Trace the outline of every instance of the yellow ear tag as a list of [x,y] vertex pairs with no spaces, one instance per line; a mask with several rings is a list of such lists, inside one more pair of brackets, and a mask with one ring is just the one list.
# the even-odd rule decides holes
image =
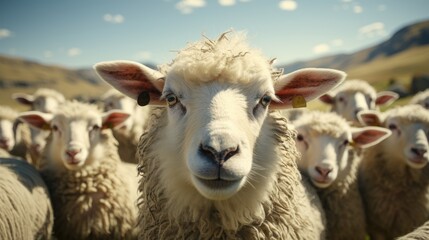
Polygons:
[[301,95],[297,95],[292,98],[292,104],[293,108],[302,108],[306,107],[306,102],[305,98]]

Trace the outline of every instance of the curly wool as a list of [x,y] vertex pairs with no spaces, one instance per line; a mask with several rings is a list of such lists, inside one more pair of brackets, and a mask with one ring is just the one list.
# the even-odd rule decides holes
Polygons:
[[[131,190],[125,186],[130,184],[128,178],[134,176],[124,169],[124,165],[120,161],[117,151],[116,143],[110,131],[102,133],[101,141],[106,152],[105,158],[99,162],[76,171],[60,171],[57,169],[52,169],[46,166],[41,170],[44,178],[50,191],[55,215],[54,234],[60,239],[134,239],[136,234],[134,229],[137,217],[137,210],[135,205],[136,193],[130,192]],[[43,156],[44,161],[49,161],[45,156]],[[51,144],[50,136],[47,144]]]
[[420,227],[411,232],[406,235],[396,239],[399,240],[427,240],[429,235],[429,221],[426,222]]
[[415,104],[424,105],[425,103],[425,101],[428,97],[429,99],[429,89],[426,90],[418,93],[410,100],[409,104]]
[[54,220],[52,208],[47,188],[40,175],[34,167],[25,162],[18,159],[8,158],[0,158],[0,235],[0,239],[50,239]]
[[[157,150],[157,142],[163,137],[161,129],[166,125],[166,112],[158,109],[154,112],[150,121],[151,125],[141,138],[138,151],[139,155],[139,172],[141,177],[139,189],[141,193],[138,204],[139,208],[139,218],[138,223],[141,229],[139,239],[278,239],[318,239],[323,238],[323,218],[318,211],[321,207],[317,197],[312,191],[307,182],[301,179],[295,161],[298,154],[293,144],[294,133],[286,128],[287,120],[274,113],[270,113],[266,120],[265,130],[271,132],[268,145],[273,147],[272,152],[278,152],[279,157],[278,166],[275,173],[270,176],[270,185],[267,199],[257,202],[252,202],[257,197],[244,193],[246,189],[241,189],[241,195],[232,200],[218,201],[203,200],[207,201],[202,208],[192,205],[179,206],[169,199],[163,183],[160,179],[160,171]],[[251,192],[256,194],[253,188]],[[264,148],[265,151],[271,151]]]

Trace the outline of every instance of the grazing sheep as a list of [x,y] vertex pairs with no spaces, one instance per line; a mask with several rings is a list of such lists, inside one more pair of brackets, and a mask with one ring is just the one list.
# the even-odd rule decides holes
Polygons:
[[126,239],[132,238],[137,219],[137,165],[130,164],[121,162],[117,151],[117,143],[109,129],[123,123],[129,115],[120,111],[111,111],[104,114],[95,106],[74,101],[66,102],[53,114],[34,111],[20,114],[20,119],[37,128],[49,128],[51,132],[42,156],[44,164],[40,170],[50,191],[53,204],[55,220],[54,233],[59,239]]
[[18,112],[9,107],[5,106],[0,106],[0,148],[9,153],[9,156],[13,156],[20,157],[28,162],[32,163],[30,155],[28,152],[28,146],[30,141],[30,132],[29,127],[21,124],[17,120]]
[[53,213],[48,191],[46,186],[37,170],[31,165],[26,162],[19,159],[9,158],[0,158],[0,239],[50,239],[53,225]]
[[126,61],[103,62],[95,65],[95,69],[103,79],[120,91],[134,99],[141,105],[157,105],[162,107],[153,111],[146,131],[141,137],[138,150],[140,179],[139,215],[140,239],[324,239],[324,215],[318,198],[311,186],[301,178],[295,162],[298,154],[294,145],[294,132],[287,129],[287,120],[271,109],[289,107],[316,98],[341,82],[345,76],[343,72],[327,69],[305,69],[284,75],[272,68],[271,63],[258,51],[247,46],[243,33],[224,34],[217,40],[207,39],[191,44],[179,52],[174,61],[159,72],[138,63]]
[[418,93],[413,97],[411,99],[409,103],[410,104],[417,104],[421,105],[427,109],[429,109],[429,89],[422,91]]
[[375,147],[366,150],[359,171],[359,180],[367,216],[368,230],[371,239],[392,239],[408,233],[429,220],[429,167],[428,163],[429,159],[429,145],[428,141],[429,125],[429,112],[419,105],[409,105],[392,109],[384,113],[379,113],[375,111],[366,111],[358,114],[362,122],[378,123],[382,126],[391,130],[393,134]]
[[115,89],[111,89],[102,96],[102,100],[104,104],[104,110],[107,111],[115,109],[119,109],[124,111],[130,114],[130,117],[120,126],[114,129],[113,130],[113,134],[118,141],[119,156],[123,161],[127,161],[133,163],[137,163],[136,152],[139,139],[143,132],[144,126],[149,116],[149,107],[139,107],[136,101],[123,94]]
[[331,111],[335,112],[349,121],[354,125],[359,126],[359,122],[357,118],[358,113],[363,110],[377,110],[379,106],[390,104],[398,98],[398,94],[390,91],[385,91],[377,93],[373,87],[365,81],[356,79],[354,80],[347,80],[341,85],[329,93],[322,96],[319,99],[323,102],[331,105]]
[[326,238],[332,240],[336,239],[340,240],[345,239],[365,239],[366,231],[365,212],[358,186],[357,175],[358,166],[361,159],[361,149],[365,149],[378,143],[386,138],[390,135],[390,131],[386,129],[378,127],[370,127],[356,128],[350,127],[346,120],[334,113],[330,113],[315,111],[307,111],[291,123],[298,133],[296,140],[297,149],[301,154],[301,158],[298,162],[298,167],[303,174],[308,177],[316,188],[326,214],[327,228]]
[[[65,101],[65,97],[59,92],[55,90],[47,88],[39,88],[33,93],[35,94],[16,93],[12,95],[12,98],[16,100],[17,102],[30,107],[31,110],[43,112],[48,113],[54,113],[59,105]],[[49,131],[41,129],[30,128],[30,134],[31,140],[27,148],[33,163],[38,168],[40,164],[40,157],[46,143],[46,139],[49,135]]]

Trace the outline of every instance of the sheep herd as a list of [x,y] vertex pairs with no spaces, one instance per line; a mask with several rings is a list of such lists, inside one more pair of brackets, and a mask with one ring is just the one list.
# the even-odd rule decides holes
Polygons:
[[[172,62],[161,66],[156,70],[132,61],[111,61],[97,63],[94,68],[100,78],[113,87],[101,97],[102,102],[95,104],[68,99],[53,89],[38,89],[33,95],[15,93],[12,97],[18,102],[29,106],[28,111],[19,112],[7,106],[0,106],[0,239],[339,239],[402,239],[429,239],[429,90],[419,93],[407,105],[394,107],[381,112],[378,106],[391,104],[399,97],[393,92],[378,92],[365,81],[346,79],[346,73],[334,69],[308,68],[285,74],[259,51],[249,46],[243,33],[231,32],[212,40],[207,38],[191,43],[179,51]],[[314,100],[330,105],[331,111],[309,110],[301,107]]]

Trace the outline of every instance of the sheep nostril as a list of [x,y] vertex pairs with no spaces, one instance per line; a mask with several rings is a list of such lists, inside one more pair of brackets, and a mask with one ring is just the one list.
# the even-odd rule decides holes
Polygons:
[[74,149],[72,150],[67,150],[66,153],[68,156],[73,158],[74,157],[80,152],[82,151],[79,149]]
[[331,169],[330,169],[319,167],[318,166],[314,168],[316,169],[316,170],[321,176],[326,177],[327,177],[330,172],[333,170]]
[[424,155],[427,151],[427,149],[423,148],[411,148],[411,151],[415,154],[420,157],[423,157]]
[[200,147],[199,151],[205,156],[213,161],[217,162],[221,165],[229,159],[238,153],[239,153],[239,146],[225,149],[221,151],[218,151],[212,147],[201,144]]

